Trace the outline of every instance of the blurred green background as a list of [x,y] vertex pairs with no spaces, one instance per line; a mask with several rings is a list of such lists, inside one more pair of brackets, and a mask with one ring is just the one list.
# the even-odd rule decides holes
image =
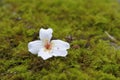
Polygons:
[[[116,0],[0,0],[0,80],[120,80],[120,2]],[[71,47],[68,51],[69,54],[65,58],[59,57],[54,57],[45,61],[41,58],[28,52],[28,42],[33,41],[39,39],[38,33],[40,28],[50,28],[54,29],[53,35],[53,39],[60,39],[66,41],[70,43]],[[114,37],[115,39],[110,38]]]

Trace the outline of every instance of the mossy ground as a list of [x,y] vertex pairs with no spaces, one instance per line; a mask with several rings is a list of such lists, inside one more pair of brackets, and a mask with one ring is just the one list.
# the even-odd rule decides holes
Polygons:
[[[120,80],[120,7],[118,2],[114,0],[0,0],[0,76],[1,80]],[[54,57],[45,61],[41,58],[28,52],[28,47],[27,49],[28,42],[39,39],[38,37],[39,29],[42,28],[49,28],[49,27],[53,28],[54,32],[53,33],[53,39],[60,39],[66,41],[70,43],[71,47],[68,51],[69,53],[66,58],[58,57]],[[112,40],[105,34],[105,30],[117,40],[116,42]]]

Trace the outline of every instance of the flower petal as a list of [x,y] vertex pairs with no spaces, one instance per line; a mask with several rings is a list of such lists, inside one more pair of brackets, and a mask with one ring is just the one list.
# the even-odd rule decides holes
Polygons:
[[31,53],[36,54],[37,54],[42,46],[42,41],[38,40],[30,42],[28,44],[28,49]]
[[65,42],[61,40],[52,40],[51,42],[53,45],[53,49],[56,50],[65,50],[70,48],[70,47],[69,43]]
[[38,52],[38,56],[40,56],[45,60],[52,57],[53,56],[51,52],[47,50],[46,50],[43,48],[39,50],[41,51]]
[[51,37],[52,39],[52,34],[53,30],[51,28],[45,29],[41,28],[39,34],[40,39],[43,41],[50,41]]
[[53,56],[60,56],[65,57],[67,55],[67,51],[65,50],[53,50]]

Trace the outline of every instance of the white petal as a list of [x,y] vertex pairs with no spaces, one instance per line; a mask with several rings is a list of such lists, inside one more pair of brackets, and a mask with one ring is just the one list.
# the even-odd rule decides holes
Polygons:
[[42,46],[42,41],[38,40],[30,42],[28,44],[28,49],[31,53],[36,54],[38,53]]
[[51,52],[46,50],[43,48],[38,52],[38,56],[40,56],[45,60],[52,57],[52,53]]
[[65,57],[67,55],[67,51],[65,50],[53,50],[53,56],[60,56]]
[[39,34],[40,39],[43,41],[50,41],[51,37],[52,39],[52,34],[53,30],[51,28],[45,29],[41,28]]
[[70,48],[70,47],[69,43],[65,42],[61,40],[52,40],[51,42],[53,45],[53,49],[56,50],[65,50]]

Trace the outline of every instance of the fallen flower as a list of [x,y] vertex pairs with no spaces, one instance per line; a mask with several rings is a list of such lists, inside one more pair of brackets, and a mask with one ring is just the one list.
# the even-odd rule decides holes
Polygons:
[[33,54],[39,54],[37,55],[41,57],[45,60],[52,57],[52,56],[56,56],[54,57],[58,56],[65,57],[67,54],[67,49],[71,48],[70,47],[69,43],[65,42],[61,40],[51,40],[52,36],[52,34],[53,30],[51,28],[47,29],[45,29],[41,28],[39,32],[39,36],[40,40],[33,41],[28,43],[28,50]]

